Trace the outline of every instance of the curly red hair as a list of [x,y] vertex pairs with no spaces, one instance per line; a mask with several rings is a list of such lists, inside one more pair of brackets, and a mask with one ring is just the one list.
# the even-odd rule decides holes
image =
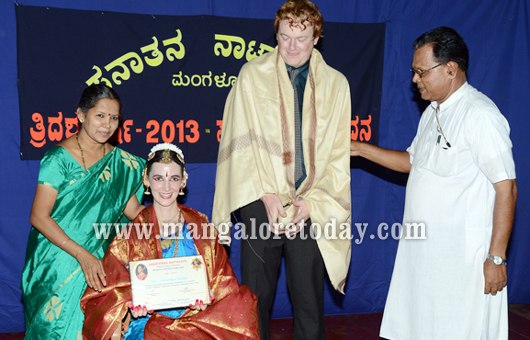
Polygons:
[[278,33],[280,22],[283,20],[288,20],[290,28],[298,26],[304,31],[308,26],[313,26],[313,38],[322,37],[323,29],[323,18],[317,6],[312,2],[308,0],[288,0],[277,11],[274,24],[276,34]]

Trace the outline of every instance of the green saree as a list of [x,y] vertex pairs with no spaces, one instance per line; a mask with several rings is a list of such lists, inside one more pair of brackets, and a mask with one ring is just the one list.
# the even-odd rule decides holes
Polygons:
[[[144,160],[116,147],[86,171],[77,162],[63,147],[57,146],[50,149],[42,159],[38,183],[51,186],[57,190],[58,194],[51,216],[72,240],[78,243],[98,258],[102,258],[115,233],[114,228],[107,237],[97,238],[93,223],[110,223],[127,221],[122,213],[130,197],[136,193],[140,201],[142,193],[141,185]],[[32,339],[44,336],[48,339],[80,339],[84,317],[80,307],[80,299],[86,287],[84,274],[77,260],[52,243],[36,229],[32,227],[27,246],[26,261],[22,276],[22,287],[27,338]]]

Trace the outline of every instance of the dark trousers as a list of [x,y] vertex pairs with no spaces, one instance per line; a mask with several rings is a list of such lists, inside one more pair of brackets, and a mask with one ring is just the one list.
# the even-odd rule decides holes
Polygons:
[[[248,238],[241,241],[241,265],[242,283],[247,285],[258,297],[259,322],[261,339],[266,340],[270,339],[269,321],[282,256],[285,255],[288,288],[293,308],[294,328],[294,339],[324,339],[323,298],[323,290],[325,270],[323,260],[315,240],[309,236],[310,221],[306,224],[304,232],[308,239],[302,239],[299,234],[294,239],[289,239],[284,235],[274,238],[274,234],[267,232],[268,219],[264,205],[260,199],[234,212],[235,221],[244,224]],[[272,235],[267,238],[260,237],[260,227],[263,235]],[[254,224],[251,219],[255,219]]]

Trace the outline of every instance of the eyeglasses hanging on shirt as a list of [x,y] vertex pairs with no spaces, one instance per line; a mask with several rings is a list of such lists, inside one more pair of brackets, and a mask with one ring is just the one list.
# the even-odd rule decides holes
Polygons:
[[451,145],[445,136],[442,128],[440,124],[439,117],[440,106],[438,104],[435,110],[435,115],[437,126],[437,131],[438,133],[436,145],[440,145],[442,137],[446,145],[442,144],[441,143],[441,147],[446,150],[452,147],[451,146]]

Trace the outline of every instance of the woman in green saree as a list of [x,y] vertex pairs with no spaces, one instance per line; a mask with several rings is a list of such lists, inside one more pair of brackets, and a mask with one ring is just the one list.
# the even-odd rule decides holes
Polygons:
[[87,285],[99,291],[106,285],[105,274],[100,260],[115,234],[114,224],[126,218],[131,220],[143,209],[140,204],[142,173],[145,161],[110,144],[109,140],[117,130],[119,122],[121,102],[116,92],[105,85],[99,84],[90,86],[84,90],[76,112],[80,123],[79,132],[48,150],[41,161],[38,183],[30,217],[33,227],[30,233],[22,279],[22,286],[27,339],[32,339],[44,336],[48,339],[80,339],[84,317],[80,307],[80,299]]

